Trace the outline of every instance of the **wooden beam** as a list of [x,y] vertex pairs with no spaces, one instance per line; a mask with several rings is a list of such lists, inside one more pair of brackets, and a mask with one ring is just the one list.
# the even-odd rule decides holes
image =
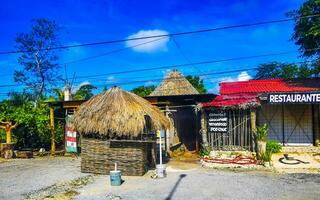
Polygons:
[[250,122],[253,141],[252,140],[253,150],[257,151],[256,146],[257,148],[256,141],[256,134],[257,130],[256,125],[256,109],[251,109],[250,112]]
[[52,107],[50,107],[50,121],[51,135],[52,133],[51,138],[51,155],[54,155],[56,150],[55,141],[55,133],[54,118],[54,108]]
[[200,130],[202,138],[202,142],[205,147],[208,147],[209,145],[207,138],[207,125],[206,127],[207,123],[206,121],[207,119],[206,114],[204,109],[202,109],[201,114],[201,128]]

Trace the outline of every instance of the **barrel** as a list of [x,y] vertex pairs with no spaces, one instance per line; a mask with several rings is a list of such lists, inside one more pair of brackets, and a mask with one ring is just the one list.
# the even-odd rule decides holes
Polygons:
[[121,172],[117,170],[112,170],[114,171],[110,171],[110,180],[111,186],[120,186],[122,181],[121,178]]

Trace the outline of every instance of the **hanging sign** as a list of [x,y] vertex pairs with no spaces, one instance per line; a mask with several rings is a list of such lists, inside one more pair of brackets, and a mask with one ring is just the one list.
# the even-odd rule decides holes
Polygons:
[[70,153],[77,153],[77,132],[72,130],[71,127],[67,127],[66,134],[66,151]]
[[320,93],[271,93],[273,94],[268,94],[268,98],[267,99],[268,103],[273,104],[305,104],[320,103]]
[[207,124],[208,132],[211,133],[227,133],[228,131],[228,117],[226,112],[221,110],[211,110],[213,111],[208,111],[207,120]]

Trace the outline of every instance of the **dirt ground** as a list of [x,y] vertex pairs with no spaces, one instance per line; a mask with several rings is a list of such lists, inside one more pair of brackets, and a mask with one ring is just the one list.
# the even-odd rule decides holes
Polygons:
[[[319,199],[320,174],[282,174],[259,171],[232,171],[209,169],[201,168],[197,163],[176,161],[169,162],[167,169],[168,173],[167,177],[162,179],[150,179],[151,171],[142,177],[123,177],[124,182],[121,186],[115,187],[110,186],[109,176],[97,176],[93,175],[91,180],[87,184],[80,187],[76,187],[71,191],[65,191],[65,193],[72,193],[70,198],[79,200],[106,199],[160,199],[164,200],[183,199],[239,199],[288,199],[292,200],[297,199]],[[86,177],[91,174],[84,174],[80,172],[80,159],[53,157],[49,158],[22,160],[12,160],[0,163],[0,199],[23,199],[29,194],[35,194],[54,188],[59,189],[60,185],[70,185],[68,184],[58,184],[62,182],[68,182],[73,183],[78,181],[80,177]],[[61,199],[69,199],[66,195],[60,198]],[[54,199],[52,195],[47,199]],[[59,199],[57,195],[55,199]]]
[[44,158],[30,159],[17,159],[7,160],[3,162],[0,162],[0,200],[14,200],[23,199],[28,193],[36,191],[40,189],[48,187],[58,182],[68,181],[85,175],[80,172],[80,157],[79,159],[60,157],[42,157]]

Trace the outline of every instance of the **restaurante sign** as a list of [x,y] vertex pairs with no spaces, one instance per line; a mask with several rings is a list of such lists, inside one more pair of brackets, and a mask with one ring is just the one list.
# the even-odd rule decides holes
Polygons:
[[268,103],[274,104],[287,103],[320,103],[320,93],[275,93],[273,94],[268,94]]

